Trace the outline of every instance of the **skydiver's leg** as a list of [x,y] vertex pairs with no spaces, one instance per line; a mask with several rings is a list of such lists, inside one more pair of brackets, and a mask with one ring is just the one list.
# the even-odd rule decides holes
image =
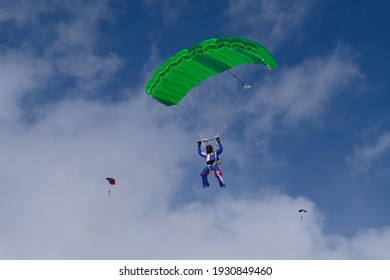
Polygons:
[[210,170],[206,165],[205,167],[200,174],[200,175],[202,178],[202,182],[203,188],[206,188],[210,186],[209,182],[208,181],[207,177],[209,174]]
[[213,168],[214,174],[214,175],[217,179],[221,188],[227,187],[226,186],[222,177],[222,171],[216,163]]

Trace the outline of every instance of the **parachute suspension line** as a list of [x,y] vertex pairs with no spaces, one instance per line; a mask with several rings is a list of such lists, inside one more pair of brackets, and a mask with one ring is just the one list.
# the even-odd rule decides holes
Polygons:
[[[199,104],[201,101],[199,88],[196,86],[189,92],[188,97],[189,105],[188,107],[192,110],[188,112],[189,114],[189,118],[192,118],[194,123],[194,130],[200,135],[202,134],[203,126],[203,119],[201,114],[202,112],[199,108]],[[199,76],[199,74],[196,69],[192,69],[195,71],[195,76]]]
[[[204,131],[206,120],[207,115],[206,111],[207,105],[207,99],[206,97],[208,93],[201,86],[197,85],[189,93],[189,94],[191,98],[193,94],[196,98],[195,102],[191,103],[193,111],[195,116],[194,121],[196,124],[195,130],[199,137],[202,138],[204,137]],[[197,73],[197,71],[195,68],[195,72],[198,77],[201,73]]]
[[178,119],[182,122],[188,127],[192,127],[193,125],[192,123],[185,118],[180,117],[180,113],[177,112],[170,107],[168,106],[164,106],[167,111],[172,114]]
[[234,112],[234,108],[236,108],[237,104],[240,99],[240,94],[243,94],[239,91],[241,90],[239,83],[234,82],[236,81],[235,79],[231,79],[231,77],[236,77],[232,72],[228,70],[228,73],[225,75],[229,85],[228,92],[226,96],[226,102],[228,110],[225,110],[223,120],[224,118],[224,122],[222,126],[221,125],[221,130],[225,130],[227,126],[230,119],[232,119]]
[[[204,109],[206,104],[202,104],[202,102],[205,103],[203,96],[202,90],[197,86],[191,89],[190,88],[189,83],[187,78],[187,74],[179,69],[180,77],[186,86],[186,88],[188,91],[187,98],[183,99],[179,105],[175,106],[181,119],[188,124],[187,127],[194,130],[198,135],[201,139],[203,136],[203,131],[205,120],[205,116]],[[197,73],[197,69],[192,69],[194,77],[199,77],[199,73]]]
[[211,88],[207,88],[206,85],[211,85],[213,84],[209,82],[211,81],[205,81],[205,82],[196,87],[198,94],[198,98],[199,104],[198,102],[199,107],[198,108],[200,116],[199,120],[200,122],[201,131],[198,133],[200,133],[202,138],[203,138],[208,135],[205,135],[207,121],[208,115],[209,110],[211,110],[211,104],[207,104],[209,103],[210,91],[212,90]]
[[219,75],[220,88],[219,86],[219,88],[221,92],[219,94],[218,92],[221,106],[220,104],[220,114],[218,117],[218,123],[219,121],[218,130],[218,134],[222,134],[225,125],[228,117],[231,113],[234,102],[230,102],[235,99],[234,98],[234,94],[237,89],[237,83],[233,83],[231,77],[231,75],[228,75],[227,71],[231,72],[228,70]]
[[[218,82],[218,86],[216,94],[218,106],[217,105],[218,112],[216,113],[216,117],[215,121],[217,126],[217,134],[220,135],[222,134],[229,116],[232,114],[232,107],[234,107],[235,102],[234,94],[237,90],[238,86],[237,80],[242,84],[241,80],[236,77],[229,69],[217,75]],[[219,67],[223,70],[226,66],[222,61],[226,60],[222,55],[218,55],[218,61],[220,62]],[[231,77],[235,77],[235,79],[231,79]]]
[[[189,128],[191,128],[196,129],[196,125],[195,118],[192,116],[191,118],[191,112],[183,110],[182,110],[181,106],[175,105],[173,106],[165,106],[168,110],[169,111],[173,112],[176,117],[181,121]],[[188,85],[185,75],[183,75],[183,72],[179,70],[181,80],[184,81],[184,85],[185,85],[187,90],[189,90],[189,86],[188,88],[187,83]],[[174,83],[174,87],[179,90],[178,86]],[[170,108],[173,107],[175,108]]]
[[215,131],[212,133],[220,134],[220,129],[222,121],[223,121],[221,117],[223,105],[222,99],[223,95],[223,91],[221,79],[221,75],[222,73],[219,74],[213,77],[215,82],[211,83],[211,87],[215,85],[215,88],[212,88],[212,93],[214,97],[213,104],[213,108],[211,114],[212,121],[213,127]]
[[236,108],[233,112],[223,128],[223,130],[227,128],[233,120],[238,113],[241,112],[246,102],[250,95],[248,93]]
[[[244,82],[238,77],[242,75],[246,77],[248,76],[247,72],[253,72],[254,66],[247,65],[243,67],[234,68],[236,74],[229,70],[223,72],[208,79],[210,80],[202,83],[190,90],[186,100],[180,102],[186,102],[187,106],[177,106],[181,111],[182,118],[189,127],[195,130],[200,139],[216,134],[221,135],[225,129],[229,126],[238,113],[242,111],[247,100],[251,94],[244,90],[248,88]],[[187,86],[187,75],[180,71],[181,78]],[[205,130],[205,124],[209,125],[207,132]],[[196,77],[197,69],[193,69]]]
[[[249,85],[244,83],[238,76],[240,76],[233,73],[229,70],[227,70],[215,76],[219,85],[218,92],[213,93],[216,95],[215,106],[214,114],[209,115],[209,119],[212,115],[214,118],[210,121],[215,122],[217,127],[216,131],[218,135],[221,135],[224,130],[228,127],[231,122],[235,117],[243,108],[245,103],[248,98],[249,94],[242,92],[243,89],[246,90],[253,88]],[[220,69],[224,69],[225,65],[221,62],[225,60],[223,56],[218,55],[219,65]],[[241,69],[240,75],[243,73],[245,68],[239,67],[234,70]],[[253,76],[254,64],[251,68],[247,65],[245,66],[250,68]],[[238,80],[238,83],[234,82]],[[234,79],[228,78],[233,77]],[[211,83],[212,85],[216,83]],[[210,94],[210,92],[205,94]],[[207,106],[210,107],[210,104]]]
[[[201,139],[205,137],[209,137],[211,135],[205,135],[204,132],[205,124],[210,123],[210,117],[212,122],[213,115],[212,113],[213,107],[218,104],[209,104],[210,98],[210,91],[214,90],[211,88],[214,84],[206,81],[205,84],[210,86],[208,90],[202,83],[190,89],[191,82],[189,80],[196,79],[202,75],[198,74],[200,70],[194,68],[192,73],[190,75],[179,68],[176,69],[178,74],[176,77],[181,80],[188,91],[187,97],[181,100],[179,104],[170,106],[165,106],[170,112],[174,114],[176,118],[180,120],[189,129],[193,130],[199,137]],[[172,87],[179,89],[178,84],[172,84]]]
[[224,75],[217,75],[216,79],[217,78],[218,79],[217,83],[218,83],[216,90],[215,88],[216,93],[215,93],[218,98],[217,101],[218,104],[216,104],[217,111],[215,120],[216,124],[216,130],[217,135],[221,135],[221,128],[223,120],[223,110],[225,102],[223,101],[224,93],[225,92],[217,92],[218,89],[219,91],[223,90],[223,85],[222,76]]
[[[234,103],[239,103],[234,106],[230,112],[226,113],[224,127],[223,125],[222,130],[225,130],[235,118],[237,114],[242,111],[248,99],[251,95],[251,92],[245,91],[252,88],[251,86],[244,87],[245,83],[240,80],[240,84],[243,85],[243,88],[239,87],[237,83],[235,83],[236,87],[231,93],[229,102]],[[239,72],[241,76],[243,73],[245,77],[249,80],[253,75],[255,71],[256,67],[255,65],[250,66],[246,64],[245,68],[241,67],[234,69]],[[229,74],[235,78],[238,77],[229,71]],[[232,81],[234,80],[230,79]]]
[[224,110],[221,111],[221,120],[220,126],[219,128],[221,134],[223,130],[225,130],[226,125],[229,118],[232,114],[233,113],[233,109],[236,105],[237,99],[238,85],[233,78],[232,80],[230,75],[227,74],[231,73],[228,69],[228,73],[221,75],[221,80],[224,79],[224,84],[221,88],[225,87],[225,91],[222,95],[223,101],[223,106]]
[[[197,104],[198,118],[196,119],[198,123],[197,131],[203,140],[206,137],[210,137],[210,133],[213,135],[219,132],[220,123],[220,119],[218,116],[223,108],[220,103],[221,103],[217,98],[221,96],[217,90],[220,88],[218,82],[220,80],[219,75],[214,75],[207,80],[201,83],[194,88],[191,92],[196,92],[197,100]],[[213,64],[204,62],[207,67],[212,68]]]
[[[233,109],[233,111],[230,115],[226,117],[226,121],[225,125],[223,129],[226,129],[235,118],[243,109],[248,99],[251,95],[251,92],[245,91],[252,88],[251,86],[249,87],[245,87],[245,86],[239,90],[235,91],[236,95],[241,95],[235,99],[236,102],[239,101]],[[247,65],[244,71],[244,68],[241,68],[241,74],[245,74],[244,76],[249,80],[250,80],[255,72],[256,66],[254,65],[251,66]]]
[[[194,104],[193,98],[191,92],[190,92],[187,99],[189,103],[190,106],[187,106],[191,109],[191,113],[190,111],[184,112],[187,113],[187,119],[190,119],[193,123],[194,129],[198,130],[197,129],[197,125],[195,120],[197,119],[196,116],[194,117],[190,117],[195,115],[197,113],[195,109],[196,107]],[[182,78],[186,85],[188,84],[186,79],[182,71],[179,71]]]

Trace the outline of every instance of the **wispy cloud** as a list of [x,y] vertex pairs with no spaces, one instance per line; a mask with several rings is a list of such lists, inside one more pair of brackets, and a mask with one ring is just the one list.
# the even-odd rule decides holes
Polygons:
[[[35,258],[45,255],[50,258],[61,258],[70,253],[66,247],[75,245],[86,238],[91,238],[91,243],[85,245],[86,250],[104,237],[116,248],[116,239],[111,232],[105,232],[104,222],[110,224],[124,216],[126,227],[132,223],[142,223],[143,217],[166,207],[166,203],[179,185],[183,175],[177,172],[180,168],[180,162],[187,153],[182,144],[176,147],[177,156],[173,157],[170,149],[156,148],[156,143],[179,143],[188,142],[183,135],[167,122],[162,124],[159,120],[163,118],[162,111],[153,109],[147,99],[140,95],[138,99],[119,105],[106,105],[94,102],[67,100],[46,107],[46,113],[36,124],[23,129],[14,129],[2,135],[3,144],[0,149],[3,160],[0,165],[4,173],[0,181],[1,189],[4,195],[0,199],[0,219],[4,229],[0,234],[0,258]],[[108,186],[104,179],[108,176],[115,177],[118,181],[111,198],[107,194]],[[33,244],[48,244],[42,255]],[[92,250],[88,258],[97,258],[96,251]],[[131,237],[131,233],[126,230],[121,233]],[[72,256],[82,255],[81,251]],[[117,208],[119,204],[126,207]],[[94,226],[103,227],[99,230]]]
[[352,50],[340,45],[328,55],[308,58],[299,65],[292,67],[282,67],[272,71],[272,73],[255,96],[255,102],[252,109],[259,108],[259,116],[263,116],[274,121],[281,121],[285,126],[294,125],[302,121],[311,121],[322,114],[326,110],[331,98],[338,94],[345,92],[351,92],[352,88],[356,90],[361,86],[364,81],[364,76],[356,60]]
[[[99,29],[99,24],[105,20],[111,20],[113,12],[108,5],[108,1],[103,0],[99,1],[86,1],[82,2],[76,1],[50,1],[35,5],[35,1],[9,1],[3,5],[0,19],[4,24],[1,28],[6,28],[16,31],[23,29],[24,39],[12,48],[8,47],[0,48],[0,54],[2,61],[0,68],[2,81],[1,85],[3,105],[2,117],[18,118],[21,114],[10,113],[18,110],[19,103],[28,93],[30,97],[30,103],[25,110],[31,110],[33,106],[32,101],[32,95],[36,94],[40,96],[39,100],[61,99],[70,94],[77,95],[96,94],[98,87],[107,83],[122,65],[122,61],[116,54],[99,51],[98,44],[102,38]],[[7,38],[2,43],[7,44]],[[43,99],[42,96],[49,96]]]
[[18,24],[35,23],[37,22],[39,13],[44,13],[52,9],[54,7],[50,4],[54,1],[47,1],[43,0],[38,2],[30,0],[23,1],[4,1],[0,5],[0,22],[14,21]]
[[50,64],[42,58],[36,57],[31,49],[26,48],[21,51],[10,50],[3,53],[0,52],[0,58],[1,62],[0,67],[0,122],[11,122],[11,123],[19,118],[21,114],[20,101],[22,97],[30,93],[32,94],[36,89],[42,88],[41,82],[45,77],[49,76],[52,70]]
[[142,2],[147,6],[148,10],[154,14],[158,15],[157,17],[153,16],[153,18],[157,18],[161,20],[161,21],[165,27],[174,25],[173,24],[180,18],[182,13],[184,9],[188,8],[189,1],[185,0],[181,1],[182,0],[169,0],[165,1],[151,0],[143,0]]
[[69,77],[74,78],[78,84],[78,91],[83,90],[88,93],[93,92],[98,87],[105,84],[122,65],[121,59],[115,54],[101,54],[97,47],[102,39],[99,28],[99,24],[103,21],[112,19],[113,13],[108,5],[108,1],[103,0],[101,1],[88,1],[84,3],[74,2],[68,3],[65,11],[68,11],[69,20],[61,21],[57,24],[52,23],[55,34],[54,38],[45,49],[45,56],[53,64],[56,71],[55,75],[63,75]]
[[244,1],[230,1],[229,8],[227,12],[229,30],[234,30],[247,37],[259,40],[261,42],[266,42],[266,47],[273,49],[294,36],[304,27],[304,23],[310,18],[310,13],[319,1],[302,0],[285,2],[284,0],[272,1],[242,0]]
[[[324,113],[328,110],[331,102],[339,94],[348,94],[354,91],[358,91],[365,84],[365,78],[356,59],[353,50],[340,45],[328,55],[312,57],[293,67],[281,67],[272,71],[264,78],[259,77],[258,84],[262,85],[252,95],[251,100],[246,107],[246,111],[252,118],[250,122],[246,122],[246,137],[251,140],[252,145],[257,145],[257,153],[262,153],[268,165],[273,165],[272,157],[268,152],[268,139],[275,134],[293,132],[295,128],[303,124],[310,124],[316,126],[322,126]],[[248,153],[254,152],[251,148]]]
[[390,132],[385,131],[374,141],[372,143],[368,143],[355,147],[352,155],[347,158],[348,163],[352,166],[355,171],[361,172],[365,172],[370,170],[375,164],[375,163],[379,161],[385,157],[390,153]]

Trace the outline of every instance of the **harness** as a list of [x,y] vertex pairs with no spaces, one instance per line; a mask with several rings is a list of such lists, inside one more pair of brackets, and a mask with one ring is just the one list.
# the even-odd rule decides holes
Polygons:
[[216,150],[214,153],[213,151],[214,157],[215,159],[207,161],[206,164],[206,165],[209,169],[210,171],[214,169],[215,164],[219,164],[220,166],[221,162],[219,156],[218,157]]

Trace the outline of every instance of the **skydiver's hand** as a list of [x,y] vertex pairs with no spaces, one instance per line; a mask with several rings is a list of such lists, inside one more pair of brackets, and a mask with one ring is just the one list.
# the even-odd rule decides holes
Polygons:
[[217,143],[220,143],[220,138],[218,136],[216,139]]
[[199,147],[200,147],[202,142],[200,141],[197,142],[198,146]]

